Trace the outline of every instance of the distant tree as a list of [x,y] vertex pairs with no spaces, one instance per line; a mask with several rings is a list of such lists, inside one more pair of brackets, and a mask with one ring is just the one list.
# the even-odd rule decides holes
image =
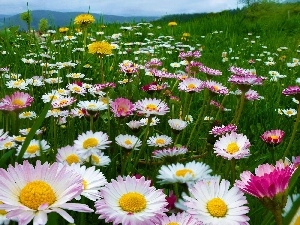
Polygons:
[[29,32],[30,32],[30,28],[31,30],[30,25],[32,20],[32,16],[31,11],[27,10],[27,11],[20,14],[20,19],[27,23],[28,31]]
[[39,27],[39,31],[43,33],[44,32],[48,29],[48,20],[44,18],[40,19],[38,27]]

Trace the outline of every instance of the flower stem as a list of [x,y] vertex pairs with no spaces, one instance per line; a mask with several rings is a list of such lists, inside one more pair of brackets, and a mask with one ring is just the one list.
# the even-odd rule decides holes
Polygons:
[[287,147],[283,155],[283,158],[285,158],[288,154],[293,142],[293,141],[295,138],[297,132],[297,128],[300,120],[300,103],[298,106],[297,117],[295,122],[294,125],[292,134]]
[[274,216],[276,224],[277,225],[281,225],[283,224],[282,215],[282,210],[279,208],[275,208],[277,209],[272,210],[272,212]]
[[240,97],[240,102],[237,113],[233,120],[232,119],[232,123],[237,125],[239,122],[244,106],[245,100],[245,93],[246,92],[242,91],[241,98]]
[[231,169],[232,177],[231,175],[232,180],[232,184],[236,183],[235,182],[236,176],[236,168],[235,170],[236,165],[236,161],[234,158],[230,160],[231,165]]

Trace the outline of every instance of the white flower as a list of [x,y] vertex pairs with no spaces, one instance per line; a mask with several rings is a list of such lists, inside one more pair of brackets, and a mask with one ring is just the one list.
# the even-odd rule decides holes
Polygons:
[[168,135],[160,135],[156,134],[156,136],[152,136],[147,140],[147,144],[150,146],[160,147],[164,147],[170,145],[172,142],[172,138],[167,136]]
[[139,148],[142,144],[141,140],[135,136],[134,135],[130,135],[126,134],[125,135],[121,134],[115,138],[116,143],[120,146],[125,148],[128,149],[138,150],[138,146]]

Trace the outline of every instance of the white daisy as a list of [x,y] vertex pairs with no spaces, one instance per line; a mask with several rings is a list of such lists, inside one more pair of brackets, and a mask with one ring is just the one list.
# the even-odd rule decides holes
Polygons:
[[186,202],[185,204],[187,207],[187,212],[192,215],[197,219],[201,221],[205,224],[216,225],[224,224],[237,225],[248,225],[249,217],[246,215],[249,211],[249,207],[244,205],[248,203],[244,194],[239,188],[235,187],[230,188],[230,182],[224,179],[220,182],[217,178],[216,180],[210,180],[210,182],[204,181],[198,181],[193,187],[189,189],[191,197],[187,196],[183,196]]
[[89,113],[98,112],[96,111],[106,110],[108,107],[106,103],[105,105],[102,101],[92,100],[90,101],[79,101],[77,105],[79,108],[87,110]]
[[101,199],[96,201],[95,206],[96,210],[96,214],[100,214],[99,219],[105,219],[105,222],[113,222],[113,224],[136,225],[152,225],[159,221],[157,218],[162,216],[167,210],[165,207],[167,206],[166,196],[161,190],[157,190],[154,186],[151,186],[151,180],[145,180],[145,177],[138,178],[126,176],[124,179],[118,175],[117,180],[113,180],[100,190]]
[[160,147],[164,147],[170,145],[172,142],[172,138],[166,135],[160,135],[156,134],[156,136],[152,136],[147,140],[147,144],[150,146]]
[[210,174],[212,171],[209,166],[204,163],[200,162],[192,161],[193,162],[189,162],[185,165],[180,163],[168,165],[168,166],[164,165],[160,168],[158,177],[157,178],[161,180],[159,183],[184,183],[193,182],[204,179],[210,177]]
[[84,158],[86,158],[102,149],[106,149],[111,142],[111,141],[108,140],[108,136],[107,134],[100,131],[98,132],[93,133],[92,131],[87,131],[86,133],[82,133],[82,134],[78,136],[78,139],[74,141],[74,149],[75,147],[78,151],[78,155],[79,154]]
[[[30,141],[30,143],[26,149],[24,153],[23,158],[33,158],[41,155],[41,151],[46,152],[50,147],[47,142],[48,141],[42,140],[38,140],[34,139]],[[22,147],[22,145],[18,146],[16,155],[19,155]]]
[[[151,117],[150,120],[151,118],[150,126],[154,126],[158,124],[159,124],[160,121],[161,120],[156,117]],[[148,118],[144,118],[140,119],[141,126],[147,126],[148,122]]]
[[138,146],[139,148],[142,144],[141,140],[137,137],[133,135],[124,134],[126,135],[120,134],[115,139],[116,143],[120,146],[125,148],[128,149],[138,150]]
[[187,122],[180,119],[169,119],[168,122],[169,126],[170,124],[171,129],[178,131],[180,131],[184,129],[187,125],[188,124]]
[[58,149],[57,152],[56,157],[56,161],[61,163],[70,165],[74,163],[77,164],[81,164],[84,162],[78,153],[77,149],[76,149],[72,146],[69,145]]
[[137,112],[137,113],[144,114],[148,117],[151,115],[165,115],[168,111],[169,113],[169,108],[166,103],[159,99],[153,98],[155,99],[146,99],[148,98],[141,100],[137,101],[134,105],[134,107]]
[[111,161],[109,157],[104,155],[104,153],[100,151],[96,153],[94,153],[89,157],[85,160],[89,162],[91,159],[91,164],[96,166],[100,166],[104,167],[110,164]]
[[33,111],[26,111],[19,114],[19,116],[20,119],[26,119],[26,118],[31,120],[32,118],[36,118],[36,113]]
[[[99,192],[100,188],[106,184],[107,182],[106,178],[100,170],[95,168],[95,166],[90,167],[82,166],[79,164],[71,164],[70,169],[79,174],[83,180],[82,185],[83,183],[83,190],[80,195],[85,197],[93,201],[95,201],[100,198]],[[80,200],[80,196],[76,196],[76,200]]]

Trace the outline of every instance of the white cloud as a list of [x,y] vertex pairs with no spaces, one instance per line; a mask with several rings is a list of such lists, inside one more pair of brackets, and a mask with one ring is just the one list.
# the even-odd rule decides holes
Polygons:
[[90,12],[114,15],[139,15],[143,16],[145,15],[162,16],[167,14],[190,13],[215,12],[229,9],[233,9],[237,7],[237,0],[163,0],[1,0],[0,14],[6,14],[10,15],[19,13],[27,10],[27,2],[28,2],[30,10],[51,10],[64,12],[69,11],[87,12],[90,6]]

